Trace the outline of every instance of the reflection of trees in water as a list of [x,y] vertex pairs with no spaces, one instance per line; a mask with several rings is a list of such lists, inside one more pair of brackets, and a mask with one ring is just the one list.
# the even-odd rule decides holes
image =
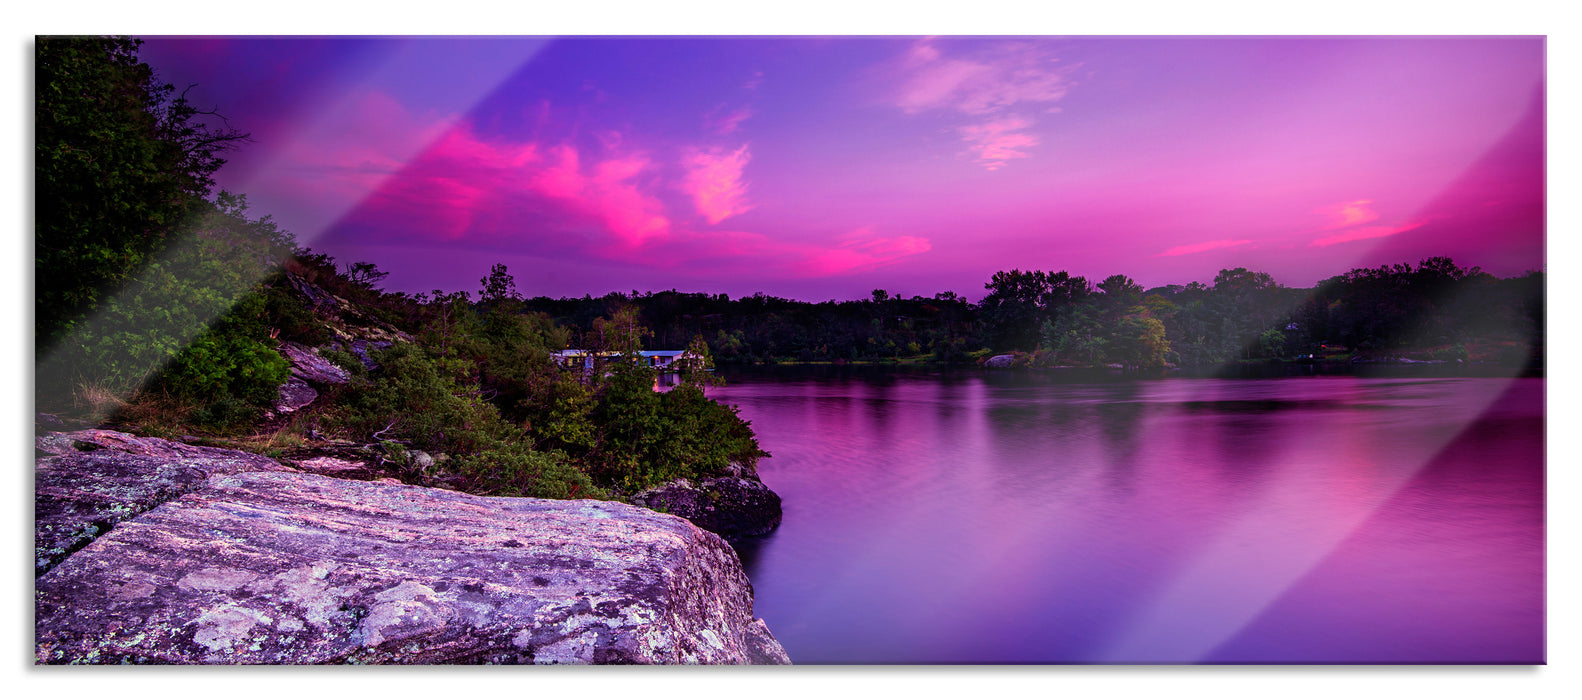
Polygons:
[[1108,486],[1118,494],[1128,495],[1134,492],[1139,457],[1144,437],[1141,427],[1148,408],[1146,403],[1139,400],[1142,388],[1133,382],[1106,386],[1106,397],[1103,402],[1092,405],[1091,419],[1096,423],[1105,453],[1105,479]]

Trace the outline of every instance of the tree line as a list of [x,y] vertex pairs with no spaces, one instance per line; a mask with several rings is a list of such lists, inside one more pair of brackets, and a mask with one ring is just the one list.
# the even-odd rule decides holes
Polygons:
[[986,296],[976,304],[952,292],[906,298],[878,289],[866,300],[805,302],[759,294],[733,299],[727,295],[671,291],[562,298],[534,297],[524,306],[576,329],[619,308],[635,308],[644,326],[655,330],[650,346],[672,349],[701,334],[718,362],[750,364],[797,362],[897,362],[971,364],[994,354],[1017,353],[1029,364],[1044,366],[1198,367],[1249,361],[1329,357],[1348,359],[1411,353],[1446,360],[1541,363],[1544,333],[1544,272],[1534,272],[1503,279],[1439,256],[1419,263],[1354,269],[1308,288],[1286,288],[1266,273],[1240,268],[1220,270],[1211,282],[1144,288],[1126,275],[1113,275],[1095,283],[1065,271],[999,271],[985,284]]

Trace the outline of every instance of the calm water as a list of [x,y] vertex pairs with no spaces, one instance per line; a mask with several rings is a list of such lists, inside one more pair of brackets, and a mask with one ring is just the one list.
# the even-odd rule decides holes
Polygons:
[[1536,663],[1544,661],[1544,388],[1543,379],[1326,377],[1077,382],[1055,375],[999,373],[779,372],[736,370],[711,396],[739,407],[773,457],[760,463],[761,478],[784,497],[785,522],[772,536],[740,548],[756,592],[756,608],[797,663]]

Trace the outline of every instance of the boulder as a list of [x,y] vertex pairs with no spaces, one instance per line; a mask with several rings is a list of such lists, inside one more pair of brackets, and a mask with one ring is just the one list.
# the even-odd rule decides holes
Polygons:
[[349,382],[350,376],[346,370],[319,356],[314,349],[292,342],[282,342],[277,350],[291,363],[291,375],[307,383],[320,385],[343,384]]
[[1012,354],[1003,354],[994,356],[985,361],[985,366],[989,368],[1009,368],[1013,366],[1016,356]]
[[[57,455],[36,460],[34,473],[35,493],[35,576],[43,574],[121,522],[200,487],[210,476],[260,470],[285,471],[289,468],[267,458],[238,451],[190,446],[157,439],[142,439],[112,431],[83,431],[71,434],[92,440],[127,441],[129,446],[143,448],[142,454],[113,449],[60,434],[40,437],[40,442],[57,448],[61,443],[97,448],[87,452],[68,449]],[[188,453],[176,455],[172,444],[185,448]]]
[[395,484],[341,480],[298,473],[254,472],[210,477],[200,488],[124,522],[35,581],[35,662],[39,663],[308,664],[331,663],[438,664],[473,663],[788,663],[788,657],[761,620],[752,618],[752,591],[734,551],[721,538],[676,517],[618,503],[487,497]]
[[655,510],[685,518],[699,527],[732,539],[765,535],[779,525],[782,518],[781,497],[758,480],[733,475],[699,481],[696,485],[687,479],[680,479],[642,491],[632,498],[632,502]]
[[279,396],[275,405],[275,410],[281,413],[291,413],[312,403],[320,395],[313,387],[297,376],[291,376],[286,383],[279,386]]

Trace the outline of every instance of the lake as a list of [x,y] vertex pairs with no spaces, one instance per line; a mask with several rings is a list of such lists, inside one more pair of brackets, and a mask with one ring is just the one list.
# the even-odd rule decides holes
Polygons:
[[784,498],[784,522],[772,535],[738,546],[755,589],[757,610],[797,663],[1540,663],[1544,661],[1544,379],[1499,377],[1323,376],[1259,379],[1178,378],[1128,381],[1054,372],[918,371],[830,368],[722,368],[727,384],[709,395],[739,408],[773,456],[760,462],[760,477]]

